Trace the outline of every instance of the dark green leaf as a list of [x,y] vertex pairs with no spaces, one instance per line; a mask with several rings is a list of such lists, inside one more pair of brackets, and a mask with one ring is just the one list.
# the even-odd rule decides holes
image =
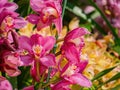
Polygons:
[[110,82],[115,80],[120,79],[120,72],[118,73],[111,78],[107,81],[104,83],[106,84]]
[[95,76],[94,77],[92,80],[93,81],[100,78],[101,77],[105,75],[114,69],[116,66],[114,67],[112,67],[104,70],[99,73]]

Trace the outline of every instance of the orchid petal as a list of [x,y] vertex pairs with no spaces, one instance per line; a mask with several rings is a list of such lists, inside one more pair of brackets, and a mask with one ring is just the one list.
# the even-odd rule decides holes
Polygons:
[[31,15],[27,16],[27,20],[33,24],[37,24],[39,21],[39,16],[33,14],[29,14]]
[[73,30],[68,33],[65,38],[65,41],[69,41],[69,40],[77,38],[82,36],[86,34],[89,34],[88,30],[85,28],[77,28]]
[[57,31],[58,29],[58,33],[60,33],[62,29],[62,17],[60,17],[56,19],[55,18],[54,23],[55,24]]
[[40,59],[40,62],[45,66],[49,68],[50,67],[55,66],[55,56],[53,54],[49,54],[45,56]]
[[14,23],[15,23],[14,27],[17,29],[19,29],[25,26],[27,23],[22,17],[16,17],[18,18],[14,19]]
[[21,58],[21,62],[24,64],[21,66],[26,66],[30,65],[33,61],[33,58],[29,55],[22,55]]
[[77,65],[79,69],[79,73],[82,73],[86,66],[87,66],[88,62],[87,60],[84,60],[82,61]]
[[74,84],[79,84],[80,86],[87,87],[91,87],[92,84],[91,81],[86,78],[86,77],[79,73],[77,73],[75,74],[71,76],[70,76],[69,80]]
[[13,90],[12,87],[12,86],[9,81],[5,78],[1,76],[0,77],[0,90]]
[[21,74],[21,71],[15,67],[13,68],[12,68],[8,66],[4,67],[5,72],[10,76],[12,77],[17,76]]
[[69,86],[71,83],[65,80],[61,80],[61,81],[57,83],[57,84],[52,87],[52,90],[71,90],[69,87]]
[[35,34],[31,36],[30,39],[32,47],[34,45],[41,45],[41,44],[43,41],[43,37],[42,36],[38,34]]
[[50,36],[46,37],[45,37],[42,43],[43,47],[44,47],[45,51],[51,50],[54,46],[55,42],[56,42],[54,37]]
[[79,53],[75,46],[71,45],[73,46],[68,46],[65,51],[65,55],[66,57],[70,62],[71,63],[76,63],[80,62],[79,55]]
[[38,12],[41,11],[41,10],[44,6],[43,2],[44,4],[44,1],[42,0],[30,0],[30,5],[33,10]]
[[[30,39],[27,36],[21,36],[19,37],[19,47],[20,49],[23,49],[28,51],[31,51],[32,46],[31,45]],[[22,43],[22,42],[24,42]],[[24,43],[24,44],[23,44]]]
[[6,8],[7,10],[14,11],[18,8],[18,5],[12,2],[7,2],[4,6],[3,8]]
[[9,1],[7,0],[0,0],[0,8],[4,6],[2,5],[4,5]]

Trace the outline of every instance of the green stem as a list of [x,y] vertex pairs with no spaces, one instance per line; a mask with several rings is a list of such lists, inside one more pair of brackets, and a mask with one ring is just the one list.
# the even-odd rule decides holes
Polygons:
[[65,11],[66,6],[67,4],[67,0],[64,0],[63,2],[63,6],[62,15],[62,19],[63,19]]
[[120,41],[118,36],[116,32],[115,31],[115,30],[110,23],[106,17],[95,3],[93,0],[88,0],[91,4],[92,6],[96,8],[96,9],[100,14],[105,21],[107,25],[110,29],[116,40],[116,43],[119,44],[120,44]]
[[28,6],[27,15],[31,14],[30,13],[30,5]]
[[15,0],[10,0],[8,1],[13,2]]
[[48,70],[48,74],[47,78],[46,83],[48,83],[50,79],[50,74],[52,70],[52,68],[51,66]]

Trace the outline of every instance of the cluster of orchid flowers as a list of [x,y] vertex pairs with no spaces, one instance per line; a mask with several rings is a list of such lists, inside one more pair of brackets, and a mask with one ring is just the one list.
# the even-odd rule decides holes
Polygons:
[[[95,0],[96,3],[102,11],[107,18],[114,28],[118,29],[118,36],[120,36],[120,22],[119,24],[120,20],[120,1],[118,0]],[[102,27],[105,27],[105,30],[108,31],[109,30],[109,26],[108,28],[105,22],[102,18],[103,17],[99,17],[98,16],[97,21]]]
[[38,31],[45,27],[49,26],[53,26],[53,22],[56,27],[58,34],[57,33],[58,37],[62,29],[62,18],[61,16],[62,12],[62,8],[61,6],[62,0],[30,0],[30,4],[31,8],[35,11],[36,14],[31,14],[26,17],[26,21],[24,18],[20,17],[18,13],[14,12],[18,7],[16,4],[7,0],[0,0],[0,70],[1,74],[0,79],[0,90],[12,90],[12,86],[5,76],[14,77],[16,77],[25,72],[21,72],[18,67],[29,67],[30,65],[30,74],[32,78],[32,83],[30,86],[26,86],[22,89],[25,90],[32,90],[36,87],[36,83],[38,84],[37,88],[38,90],[43,89],[47,87],[49,87],[53,90],[71,90],[71,85],[77,85],[75,84],[85,87],[91,87],[92,84],[91,81],[86,78],[82,73],[88,63],[88,60],[81,60],[81,50],[84,45],[83,35],[88,34],[90,33],[84,28],[77,28],[67,33],[67,34],[63,40],[63,42],[58,52],[53,52],[53,49],[57,48],[53,46],[57,45],[57,38],[53,36],[43,36],[39,34],[36,33],[31,35],[30,37],[21,35],[17,32],[20,28],[24,27],[27,23],[28,22],[35,24]]

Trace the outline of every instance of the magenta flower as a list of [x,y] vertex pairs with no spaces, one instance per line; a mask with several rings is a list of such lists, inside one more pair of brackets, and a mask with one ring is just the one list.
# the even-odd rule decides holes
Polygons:
[[37,29],[39,30],[44,27],[51,25],[53,24],[51,23],[54,23],[59,33],[62,29],[62,19],[61,15],[62,11],[61,4],[62,0],[30,0],[30,4],[32,9],[36,12],[38,13],[38,15],[32,14],[27,17],[28,21],[34,24],[37,24]]
[[[114,28],[118,29],[118,35],[120,38],[120,22],[119,24],[120,20],[120,1],[118,0],[95,0],[96,3],[106,16],[109,21]],[[105,28],[105,31],[108,32],[109,31],[110,32],[109,28],[106,24],[102,17],[97,17],[96,20],[101,26],[101,27]]]
[[90,80],[89,80],[83,75],[82,74],[83,71],[88,63],[88,62],[89,61],[85,60],[83,61],[82,61],[78,63],[74,64],[70,64],[69,62],[62,68],[60,68],[61,76],[62,78],[68,82],[69,82],[69,86],[71,84],[77,84],[81,86],[87,87],[91,87],[92,84]]
[[88,62],[86,61],[82,61],[82,62],[75,66],[76,65],[70,65],[68,64],[62,69],[61,74],[61,80],[55,84],[53,85],[51,85],[52,90],[57,90],[55,89],[62,90],[71,90],[70,87],[70,85],[74,85],[75,84],[85,87],[91,87],[92,84],[90,80],[88,80],[84,75],[83,77],[82,73]]
[[16,4],[12,2],[8,2],[8,0],[0,0],[0,12],[3,10],[7,10],[14,11],[18,8],[17,4]]
[[11,85],[7,79],[1,76],[0,77],[0,90],[13,90]]
[[61,50],[63,54],[64,56],[65,54],[65,57],[70,61],[68,62],[75,63],[79,63],[80,59],[80,55],[82,47],[84,46],[84,41],[82,37],[83,35],[88,34],[90,33],[84,28],[77,28],[68,33],[64,39],[64,42],[61,48]]
[[[21,52],[23,52],[21,56],[21,59],[25,66],[26,65],[32,65],[31,72],[32,77],[37,81],[41,80],[40,79],[40,75],[44,73],[46,70],[47,69],[50,67],[54,66],[55,64],[55,56],[53,54],[49,54],[49,52],[53,47],[55,43],[55,39],[51,36],[47,37],[42,37],[41,35],[35,34],[33,35],[29,38],[25,36],[21,36],[19,39],[20,45],[20,49],[24,50]],[[20,43],[23,42],[25,43]]]
[[[89,33],[85,28],[77,28],[73,30],[67,34],[64,40],[63,47],[62,45],[61,51],[62,49],[62,54],[60,62],[58,63],[59,67],[59,70],[61,74],[61,77],[66,81],[70,83],[67,85],[74,84],[79,84],[80,86],[89,87],[92,85],[91,81],[86,78],[86,77],[82,75],[82,73],[88,63],[88,60],[81,61],[80,56],[82,47],[84,46],[84,42],[82,36]],[[66,63],[65,65],[61,67],[61,64],[60,64],[64,58],[66,59]],[[66,89],[64,90],[68,90],[70,89]]]
[[17,17],[20,15],[18,13],[14,12],[18,7],[15,3],[11,2],[9,2],[6,0],[1,0],[0,3],[0,33],[7,32],[10,30],[16,28],[14,29],[18,29],[26,25],[26,21],[21,17]]

